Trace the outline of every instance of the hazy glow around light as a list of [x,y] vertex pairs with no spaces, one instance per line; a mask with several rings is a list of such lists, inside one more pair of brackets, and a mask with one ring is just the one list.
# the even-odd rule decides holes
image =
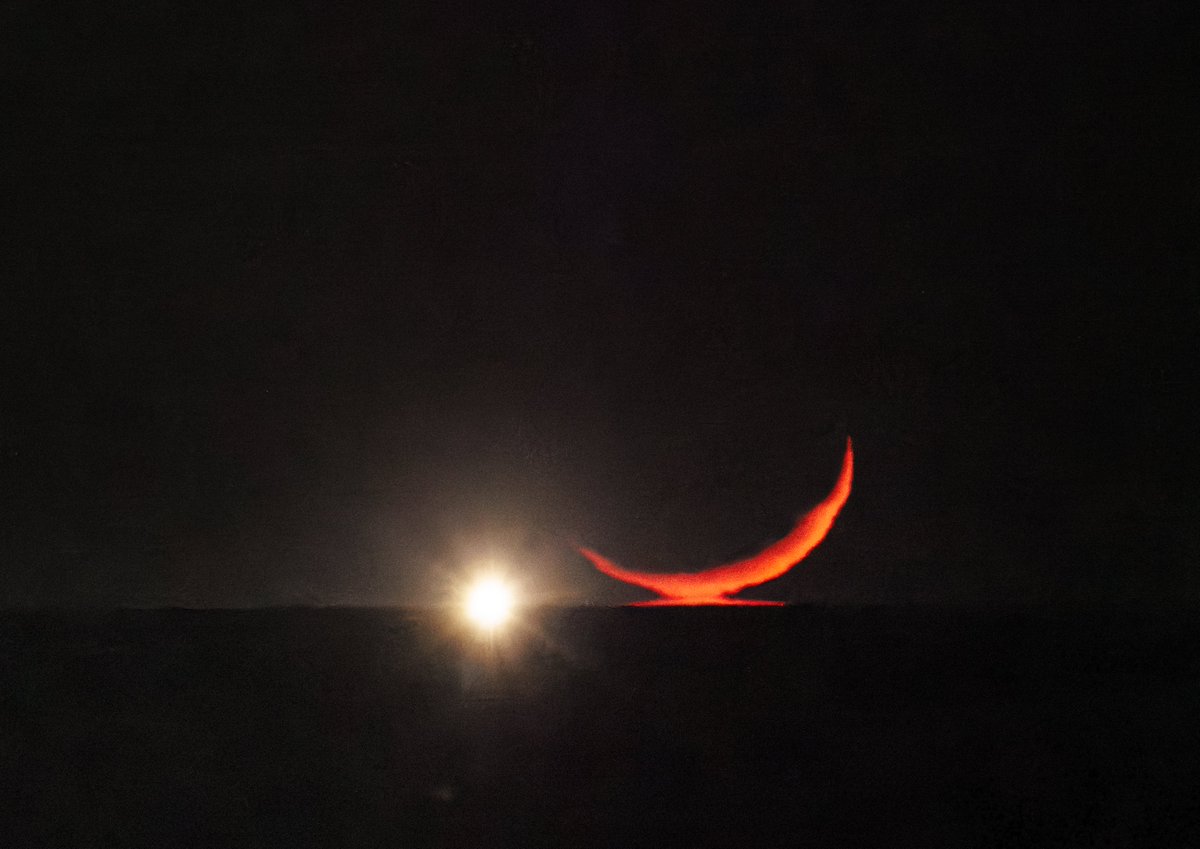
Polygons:
[[466,613],[468,618],[478,626],[490,630],[502,625],[511,615],[514,604],[514,598],[511,589],[503,582],[496,578],[484,578],[475,584],[468,593],[466,600]]

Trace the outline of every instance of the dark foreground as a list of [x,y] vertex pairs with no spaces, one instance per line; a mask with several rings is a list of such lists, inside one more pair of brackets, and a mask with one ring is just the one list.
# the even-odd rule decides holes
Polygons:
[[7,613],[0,616],[0,846],[454,846],[1164,846],[1200,845],[1200,628],[1189,614],[899,608],[735,608],[731,609],[580,609],[537,612],[510,638],[490,648],[440,614],[390,610],[285,610],[230,612]]

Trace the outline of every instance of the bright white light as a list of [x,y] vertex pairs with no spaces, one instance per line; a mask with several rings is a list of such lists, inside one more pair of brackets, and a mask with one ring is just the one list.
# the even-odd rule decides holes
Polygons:
[[486,578],[479,581],[468,593],[466,601],[466,614],[477,625],[486,629],[493,629],[504,623],[511,614],[514,603],[513,595],[511,589],[497,578]]

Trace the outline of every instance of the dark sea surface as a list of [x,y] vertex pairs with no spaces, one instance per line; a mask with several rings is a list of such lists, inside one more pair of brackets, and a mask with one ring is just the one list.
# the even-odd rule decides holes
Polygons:
[[581,608],[535,610],[491,643],[470,632],[449,611],[384,609],[167,610],[92,612],[9,611],[0,615],[0,846],[28,846],[454,846],[1200,846],[1200,622],[1189,611],[802,607],[686,609]]

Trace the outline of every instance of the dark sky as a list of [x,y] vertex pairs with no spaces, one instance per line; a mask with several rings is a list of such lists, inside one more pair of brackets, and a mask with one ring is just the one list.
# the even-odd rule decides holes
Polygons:
[[540,598],[605,603],[639,597],[596,573],[570,546],[583,542],[636,569],[691,570],[745,554],[776,537],[832,486],[845,436],[856,440],[855,491],[831,535],[806,562],[759,594],[794,601],[1200,602],[1200,520],[1193,406],[1198,322],[1192,57],[1183,16],[1167,5],[924,4],[868,13],[837,3],[226,3],[20,3],[1,12],[0,191],[0,605],[417,603],[441,598],[455,579],[490,557],[508,564]]

